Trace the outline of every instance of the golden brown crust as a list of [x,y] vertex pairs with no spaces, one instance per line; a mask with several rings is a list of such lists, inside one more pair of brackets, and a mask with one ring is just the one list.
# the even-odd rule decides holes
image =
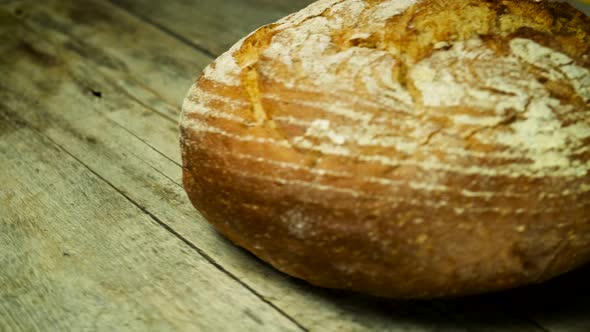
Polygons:
[[323,0],[270,26],[263,27],[237,44],[208,68],[191,90],[183,107],[181,130],[185,188],[193,203],[221,233],[282,271],[320,286],[355,290],[387,297],[423,298],[480,293],[540,282],[590,261],[590,19],[566,4],[546,1]]

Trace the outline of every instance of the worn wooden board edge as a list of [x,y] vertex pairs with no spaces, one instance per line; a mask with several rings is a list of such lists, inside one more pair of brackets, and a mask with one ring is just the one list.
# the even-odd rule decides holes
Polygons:
[[[176,38],[188,44],[214,58],[226,50],[246,34],[253,31],[262,25],[273,22],[314,2],[309,0],[274,1],[268,0],[230,1],[201,0],[197,3],[175,1],[169,2],[155,2],[147,0],[110,0],[114,4],[125,9],[145,21],[160,28]],[[192,26],[192,30],[176,30],[177,25],[170,25],[167,20],[162,20],[163,17],[173,17],[184,26]],[[195,26],[198,21],[198,28]]]

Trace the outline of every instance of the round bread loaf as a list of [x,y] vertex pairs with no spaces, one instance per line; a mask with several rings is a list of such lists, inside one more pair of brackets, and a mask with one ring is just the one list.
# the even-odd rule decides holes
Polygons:
[[523,0],[321,0],[294,14],[252,33],[207,67],[186,98],[180,125],[185,189],[194,205],[222,234],[283,272],[320,286],[352,290],[386,297],[421,298],[474,294],[541,282],[590,261],[590,18],[565,3]]

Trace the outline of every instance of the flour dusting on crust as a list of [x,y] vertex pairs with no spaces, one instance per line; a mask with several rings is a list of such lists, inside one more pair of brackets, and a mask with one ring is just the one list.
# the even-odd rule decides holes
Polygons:
[[[477,35],[464,40],[437,40],[429,53],[413,62],[404,55],[404,46],[387,41],[385,31],[392,20],[424,1],[406,0],[401,1],[323,0],[281,20],[272,29],[272,37],[256,60],[246,64],[255,68],[260,90],[258,112],[269,105],[272,116],[265,115],[259,125],[270,123],[268,131],[287,126],[291,135],[262,139],[268,143],[321,153],[329,158],[345,157],[389,167],[416,167],[423,172],[434,170],[466,175],[479,174],[488,176],[529,177],[586,177],[590,169],[590,161],[579,158],[589,150],[587,141],[590,136],[589,110],[590,92],[590,71],[566,54],[524,37],[515,37],[507,42],[507,53],[500,53]],[[253,126],[242,114],[247,107],[242,99],[216,101],[227,106],[227,112],[213,109],[205,95],[194,93],[184,105],[184,111],[202,117],[217,118]],[[206,79],[236,88],[242,84],[240,76],[243,70],[234,55],[243,45],[243,39],[205,71]],[[570,86],[585,106],[567,104],[548,89],[545,81],[562,83]],[[481,151],[470,148],[466,138],[485,146],[496,146],[495,151]],[[315,118],[306,119],[299,110],[314,110]],[[445,187],[442,183],[432,183],[430,187]],[[201,129],[207,127],[202,120],[197,120]],[[225,132],[213,127],[210,132]],[[273,84],[272,92],[264,89]],[[305,98],[297,99],[300,94],[307,94]],[[283,93],[295,96],[284,98]],[[256,137],[245,133],[243,137]]]

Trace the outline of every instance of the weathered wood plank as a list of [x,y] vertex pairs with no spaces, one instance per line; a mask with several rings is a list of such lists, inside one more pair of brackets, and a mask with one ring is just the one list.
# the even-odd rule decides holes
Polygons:
[[93,68],[107,74],[111,80],[110,84],[118,86],[133,99],[139,100],[154,111],[176,122],[178,115],[178,108],[191,84],[200,73],[201,69],[210,62],[211,58],[172,38],[158,38],[162,34],[159,30],[150,27],[122,12],[116,7],[100,1],[73,1],[48,1],[46,5],[35,1],[23,1],[18,5],[12,6],[12,10],[20,17],[39,27],[44,27],[50,30],[54,39],[61,44],[65,51],[87,59]]
[[298,331],[298,327],[267,304],[197,254],[187,245],[169,233],[141,210],[60,148],[27,127],[25,122],[15,117],[7,119],[5,105],[0,107],[0,240],[0,331],[67,331],[71,330],[140,331],[178,330],[187,331],[257,330]]
[[[149,22],[158,26],[181,39],[203,50],[212,56],[219,55],[244,36],[264,24],[273,22],[314,2],[313,0],[300,0],[278,1],[267,0],[229,1],[205,0],[194,1],[188,0],[173,1],[127,0],[115,0],[114,3],[127,9]],[[177,22],[171,25],[170,22]]]
[[[134,13],[146,21],[157,26],[187,43],[205,51],[212,56],[216,56],[222,53],[246,34],[263,25],[273,22],[314,2],[314,0],[281,1],[261,0],[250,0],[246,1],[236,0],[225,1],[205,0],[196,1],[192,0],[155,1],[143,0],[110,0],[114,3]],[[590,16],[590,5],[579,0],[567,0]]]

